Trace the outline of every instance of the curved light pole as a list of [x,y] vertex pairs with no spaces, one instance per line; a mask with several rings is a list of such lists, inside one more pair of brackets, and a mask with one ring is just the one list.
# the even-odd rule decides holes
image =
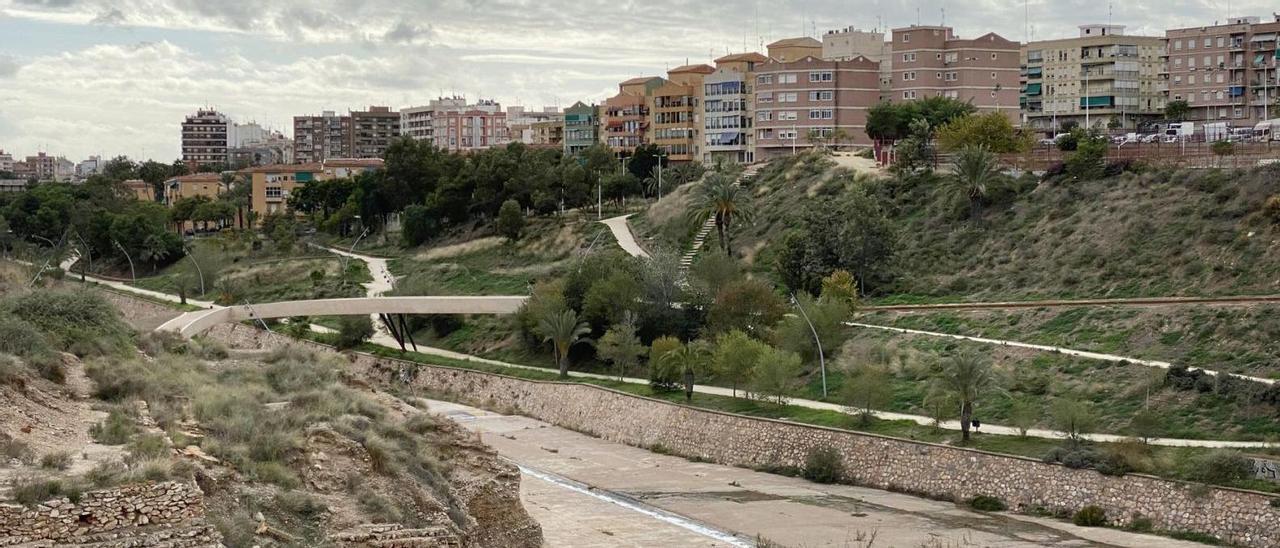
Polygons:
[[113,239],[112,244],[124,254],[126,258],[129,263],[131,271],[131,278],[134,283],[136,283],[136,272],[134,264],[130,256],[122,245],[117,241]]
[[201,267],[191,253],[189,246],[184,246],[184,252],[195,266],[200,280],[200,287],[201,297],[205,297],[205,282]]
[[804,309],[793,292],[791,298],[792,302],[800,312],[802,317],[806,322],[810,328],[816,343],[820,359],[820,366],[822,385],[822,390],[823,398],[826,398],[828,394],[825,364],[825,358],[822,344],[817,333],[816,329],[808,317]]
[[[51,247],[51,253],[49,257],[37,272],[28,286],[34,287],[35,284],[43,274],[56,255],[57,253],[58,244],[47,238],[34,234],[30,234],[31,237],[34,237],[49,243]],[[64,239],[66,235],[64,232]]]
[[75,237],[79,240],[84,250],[85,257],[88,262],[87,268],[81,270],[81,283],[87,283],[87,279],[86,277],[87,271],[92,270],[92,253],[91,249],[77,230],[74,233]]

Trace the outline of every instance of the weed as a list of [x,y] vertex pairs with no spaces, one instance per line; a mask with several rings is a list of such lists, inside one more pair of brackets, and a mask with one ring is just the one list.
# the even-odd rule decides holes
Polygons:
[[802,476],[813,482],[827,484],[838,483],[844,476],[844,463],[842,455],[835,449],[830,447],[822,447],[810,451],[807,456]]
[[7,460],[17,460],[25,464],[31,464],[34,460],[35,454],[28,444],[19,440],[5,437],[6,438],[0,441],[0,456]]
[[123,409],[117,408],[110,411],[107,418],[91,427],[90,434],[97,442],[106,445],[122,445],[128,442],[139,429],[135,421]]
[[57,470],[65,470],[70,467],[72,460],[72,455],[68,452],[62,450],[57,452],[49,453],[42,456],[40,460],[40,464],[41,468]]
[[985,495],[978,495],[968,501],[970,506],[976,510],[982,511],[993,512],[1003,511],[1007,509],[1007,505],[1004,501],[997,497]]
[[50,500],[64,497],[74,502],[79,501],[83,491],[78,485],[64,480],[44,478],[35,476],[20,477],[13,481],[11,494],[14,500],[20,504],[31,506]]
[[134,462],[155,459],[167,456],[171,453],[170,447],[162,434],[148,434],[136,436],[128,443],[129,459],[130,462]]
[[1098,527],[1103,526],[1107,523],[1105,512],[1101,507],[1090,505],[1082,508],[1074,514],[1072,521],[1075,525],[1085,527]]
[[275,503],[284,512],[305,520],[314,519],[324,512],[328,511],[328,507],[320,500],[303,491],[285,491],[275,495]]

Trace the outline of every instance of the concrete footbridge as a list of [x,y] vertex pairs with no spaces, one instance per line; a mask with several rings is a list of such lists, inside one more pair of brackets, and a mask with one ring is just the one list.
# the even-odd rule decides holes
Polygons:
[[244,304],[187,312],[165,323],[156,329],[176,332],[185,337],[191,337],[222,323],[286,318],[300,316],[381,316],[391,330],[395,331],[393,318],[403,319],[403,315],[449,314],[454,315],[513,315],[528,298],[527,296],[398,296],[307,300],[252,304]]

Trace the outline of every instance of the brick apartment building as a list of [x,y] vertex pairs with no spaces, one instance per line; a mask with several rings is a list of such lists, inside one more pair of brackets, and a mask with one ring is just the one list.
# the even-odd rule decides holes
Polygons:
[[754,117],[755,135],[755,160],[762,160],[790,153],[794,150],[817,146],[809,137],[811,131],[822,137],[830,136],[836,129],[842,129],[849,136],[845,144],[870,145],[865,129],[867,111],[880,101],[879,64],[861,57],[846,61],[829,61],[813,57],[808,57],[792,62],[781,62],[774,59],[756,67]]
[[293,120],[294,131],[293,162],[299,164],[317,163],[332,158],[379,158],[384,154],[391,140],[400,135],[400,113],[383,106],[372,106],[364,111],[350,111],[345,115],[339,115],[332,111],[324,111],[320,116],[295,116]]
[[1228,24],[1166,30],[1168,101],[1185,100],[1190,107],[1189,121],[1225,121],[1237,126],[1246,126],[1266,119],[1279,117],[1276,106],[1277,61],[1280,56],[1277,40],[1280,29],[1280,15],[1275,21],[1263,23],[1259,17],[1234,17]]
[[620,82],[618,94],[605,100],[601,110],[601,127],[599,133],[600,140],[617,154],[623,156],[629,156],[638,146],[649,143],[650,133],[649,98],[654,90],[666,83],[665,79],[658,77],[639,77]]
[[994,33],[988,33],[974,39],[959,39],[949,26],[911,26],[892,30],[892,80],[888,100],[907,101],[936,96],[944,96],[972,103],[981,112],[997,111],[1006,115],[1012,124],[1020,124],[1020,44],[1006,39]]
[[705,75],[715,72],[713,67],[703,64],[677,67],[668,71],[668,80],[652,90],[649,100],[650,140],[665,152],[668,162],[684,163],[700,159],[702,134],[701,125],[702,112],[701,108],[702,86]]
[[228,117],[212,109],[199,109],[195,114],[187,116],[181,126],[181,147],[182,159],[192,170],[204,164],[226,164],[230,121]]

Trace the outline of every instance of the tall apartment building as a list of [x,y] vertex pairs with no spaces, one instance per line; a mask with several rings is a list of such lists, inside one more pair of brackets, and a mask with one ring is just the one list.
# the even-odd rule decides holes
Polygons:
[[773,59],[755,68],[755,160],[762,160],[788,154],[797,149],[818,145],[809,135],[827,139],[839,128],[848,135],[847,144],[869,145],[870,141],[865,132],[867,110],[879,102],[879,65],[863,57],[847,61],[829,61],[812,57],[790,62],[783,62]]
[[1007,116],[1012,123],[1020,125],[1020,45],[991,32],[974,39],[959,39],[951,28],[943,26],[911,26],[892,30],[892,47],[893,65],[889,99],[895,101],[912,100],[935,96],[944,96],[972,103],[981,112],[997,111]]
[[1165,104],[1163,77],[1164,37],[1126,36],[1122,25],[1082,25],[1078,37],[1073,38],[1032,42],[1025,47],[1022,62],[1025,81],[1020,101],[1023,109],[1025,127],[1055,134],[1065,121],[1095,127],[1106,127],[1113,119],[1124,128],[1135,128],[1143,122],[1162,118]]
[[729,55],[716,59],[716,71],[703,78],[702,121],[703,140],[701,161],[707,164],[722,160],[733,163],[749,163],[755,160],[753,121],[753,105],[756,68],[767,62],[768,58],[757,52]]
[[1222,25],[1166,30],[1168,101],[1185,100],[1190,107],[1189,120],[1206,121],[1226,121],[1239,126],[1277,117],[1275,103],[1277,80],[1277,61],[1280,56],[1277,39],[1280,29],[1280,15],[1274,22],[1262,23],[1260,17],[1238,17]]
[[510,140],[507,118],[500,104],[492,100],[482,100],[470,105],[463,96],[434,98],[428,105],[403,109],[401,113],[400,133],[417,140],[424,140],[444,149],[455,152],[468,152],[506,145]]
[[567,155],[576,155],[599,141],[599,107],[593,104],[589,105],[580,101],[565,109],[563,137],[564,153]]
[[400,135],[400,114],[386,106],[370,106],[366,111],[350,111],[352,134],[352,154],[349,158],[381,158],[385,153],[392,140]]
[[11,153],[8,153],[1,149],[0,150],[0,171],[7,172],[12,172],[14,169],[14,159]]
[[219,164],[226,163],[230,121],[228,117],[212,109],[200,109],[194,114],[186,117],[181,127],[181,146],[182,160],[192,168],[205,164]]
[[876,30],[862,30],[851,26],[843,29],[829,31],[822,36],[822,58],[829,60],[848,60],[861,56],[880,64],[882,99],[887,99],[892,87],[892,44],[886,41],[884,32]]
[[530,130],[531,136],[528,144],[538,147],[553,148],[559,148],[563,146],[565,125],[563,119],[552,119],[533,123]]
[[[94,155],[87,159],[78,163],[75,167],[75,173],[76,177],[83,179],[95,174],[101,173],[105,166],[105,162],[100,156]],[[1,166],[0,170],[4,170]]]
[[702,115],[701,103],[703,79],[707,74],[716,72],[713,67],[704,64],[680,66],[668,71],[668,81],[653,89],[649,97],[650,141],[665,151],[667,161],[681,163],[700,160],[702,135],[701,121]]
[[341,116],[332,111],[325,111],[319,116],[297,116],[293,117],[294,135],[294,145],[293,162],[300,164],[316,163],[328,158],[348,158],[353,156],[352,141],[352,121],[350,116]]
[[639,77],[620,82],[618,94],[606,100],[602,106],[601,121],[600,140],[620,156],[629,156],[636,147],[647,143],[650,136],[649,129],[649,97],[655,89],[667,82],[661,77]]
[[75,174],[75,164],[64,157],[48,155],[44,152],[39,152],[35,155],[25,157],[24,161],[12,162],[11,169],[17,177],[24,180],[33,178],[40,181],[69,181]]
[[560,122],[563,118],[563,114],[557,107],[547,106],[539,110],[533,110],[519,105],[515,106],[508,106],[506,110],[506,120],[509,135],[511,140],[527,144],[535,144],[534,126],[546,122]]

